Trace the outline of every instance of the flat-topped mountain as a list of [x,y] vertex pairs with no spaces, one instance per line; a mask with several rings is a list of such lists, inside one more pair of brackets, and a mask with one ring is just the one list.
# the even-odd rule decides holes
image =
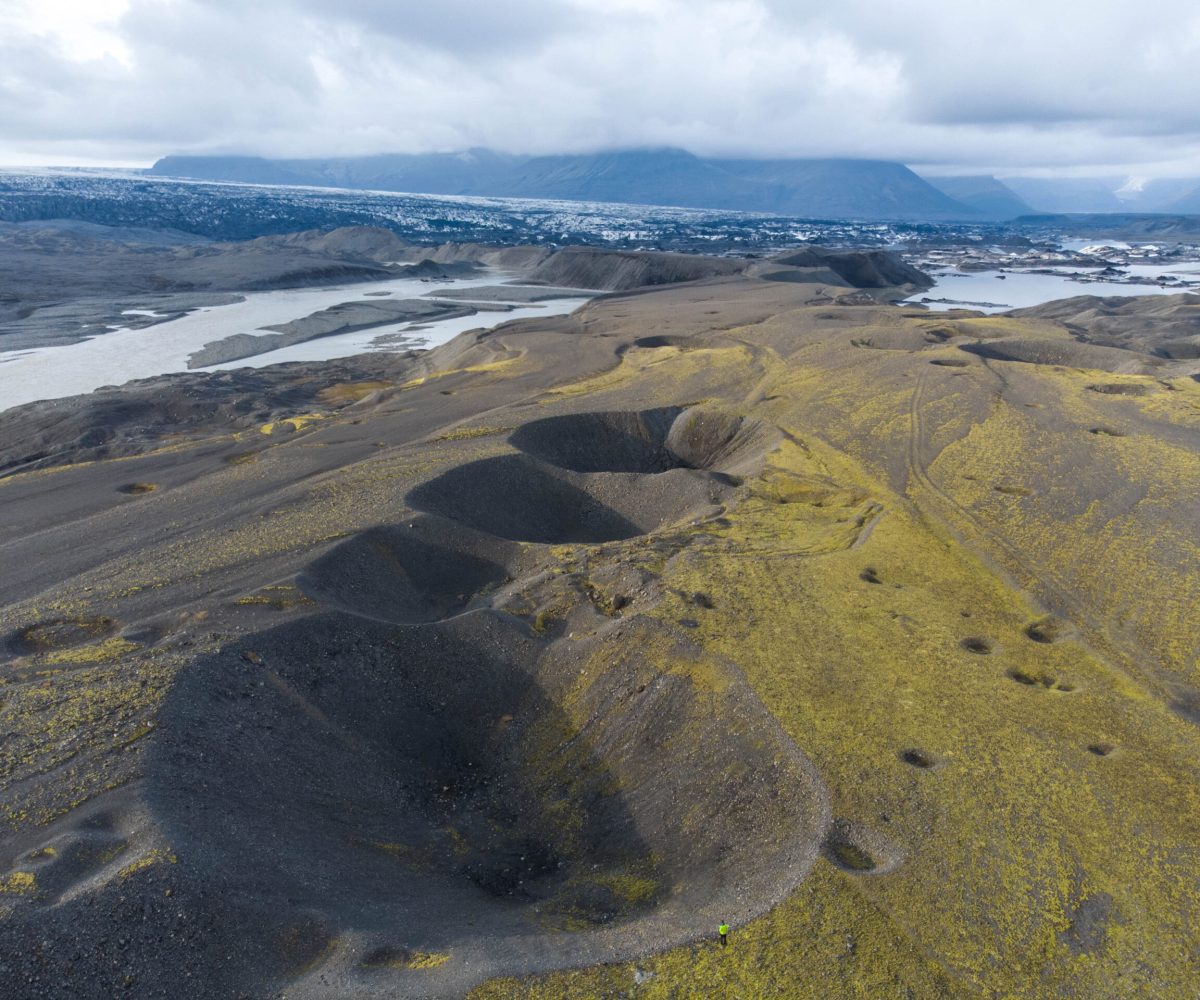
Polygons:
[[796,159],[762,160],[706,159],[676,148],[577,155],[522,157],[478,149],[456,154],[404,154],[350,158],[283,160],[249,157],[167,156],[149,170],[154,175],[267,184],[308,185],[440,194],[620,202],[756,212],[811,218],[850,218],[964,220],[982,218],[982,212],[951,198],[901,164],[884,161],[841,159]]

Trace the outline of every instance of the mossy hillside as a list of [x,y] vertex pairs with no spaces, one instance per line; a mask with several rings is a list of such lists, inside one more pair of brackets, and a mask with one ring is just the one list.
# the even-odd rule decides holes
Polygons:
[[[816,760],[835,797],[835,813],[882,831],[905,855],[889,875],[845,873],[825,862],[785,904],[734,934],[734,948],[694,945],[642,962],[525,980],[518,987],[532,996],[640,995],[837,996],[1187,996],[1200,971],[1189,928],[1197,916],[1192,828],[1200,809],[1196,731],[1131,678],[1071,640],[1038,643],[1024,631],[1042,615],[1027,595],[888,485],[888,463],[871,464],[821,442],[806,426],[811,410],[783,399],[768,404],[798,442],[780,450],[750,499],[727,515],[728,528],[695,528],[721,544],[692,547],[667,564],[663,584],[679,595],[701,590],[717,596],[710,609],[666,603],[662,618],[688,617],[701,644],[736,661],[788,733]],[[779,501],[778,479],[838,484],[828,496],[871,499],[885,509],[866,538],[842,534],[842,545],[827,545],[846,510]],[[911,429],[910,386],[854,412],[856,443],[875,419],[901,443]],[[968,636],[987,636],[990,655],[974,656],[959,645]],[[947,446],[971,433],[970,421],[941,433]],[[512,982],[478,988],[475,997],[501,996]],[[916,767],[903,756],[914,747],[936,766]],[[1013,678],[1021,674],[1051,678],[1058,689]],[[829,933],[828,914],[845,919],[845,933]]]
[[762,918],[732,930],[729,948],[720,948],[714,925],[711,936],[690,945],[628,963],[603,965],[536,978],[494,980],[470,992],[470,1000],[504,1000],[516,996],[545,1000],[639,997],[649,1000],[679,1000],[696,997],[736,997],[740,1000],[826,1000],[831,997],[874,999],[956,996],[954,986],[940,971],[935,961],[921,954],[885,912],[857,893],[847,892],[839,874],[828,865],[820,865],[788,899]]
[[[977,363],[964,370],[938,370],[922,356],[941,357],[943,352],[849,351],[814,347],[798,349],[791,365],[764,386],[766,412],[786,421],[788,411],[802,415],[801,426],[850,454],[1003,569],[1019,585],[1050,606],[1090,617],[1100,631],[1128,631],[1132,639],[1106,643],[1101,651],[1137,672],[1141,650],[1152,650],[1166,671],[1193,674],[1198,653],[1184,618],[1200,594],[1200,565],[1190,527],[1200,514],[1196,505],[1195,382],[1175,379],[1173,392],[1151,378],[1010,362]],[[1115,380],[1147,389],[1142,396],[1106,395],[1089,389],[1100,380]],[[1023,322],[1002,317],[1004,329]]]
[[[494,996],[1180,996],[1199,978],[1192,939],[1196,744],[1181,707],[1097,639],[1094,624],[1112,622],[1125,650],[1187,665],[1194,632],[1183,615],[1197,581],[1178,556],[1190,534],[1183,499],[1196,496],[1186,463],[1199,383],[991,361],[956,350],[960,321],[845,305],[786,309],[780,282],[769,290],[698,290],[592,304],[568,330],[481,337],[442,377],[384,393],[295,433],[248,433],[184,455],[205,477],[176,476],[184,449],[109,472],[105,462],[7,480],[13,498],[34,487],[103,495],[113,508],[85,523],[89,537],[119,542],[136,522],[138,549],[107,546],[48,589],[3,610],[3,633],[53,619],[109,617],[135,649],[107,647],[108,635],[29,654],[5,667],[0,719],[12,726],[8,818],[31,851],[50,846],[48,823],[75,805],[82,817],[114,800],[134,804],[155,708],[179,668],[234,638],[308,614],[288,581],[340,538],[381,524],[406,525],[405,492],[452,466],[512,451],[497,435],[456,435],[456,427],[514,428],[544,416],[699,404],[779,427],[789,441],[717,506],[628,541],[538,549],[566,569],[555,586],[506,580],[494,601],[542,628],[532,634],[562,652],[570,725],[524,731],[548,801],[578,772],[568,742],[615,674],[611,655],[580,660],[582,646],[607,633],[647,669],[646,684],[692,685],[701,708],[721,708],[731,689],[723,662],[736,664],[791,737],[819,764],[843,832],[791,895],[749,923],[735,913],[731,948],[704,939],[630,962],[479,988]],[[633,927],[675,888],[656,851],[645,864],[573,875],[579,901],[616,900]],[[324,981],[361,962],[345,936],[374,887],[357,896],[297,964]],[[342,836],[330,858],[363,849],[390,873],[422,864],[395,829],[363,830],[357,847]],[[558,962],[597,911],[566,898],[533,931],[552,935]],[[426,984],[464,974],[462,949],[388,935],[377,943],[451,956],[442,966],[412,972]],[[648,612],[703,654],[676,659],[628,630]],[[12,871],[35,875],[36,894],[4,898],[0,907],[35,909],[55,891],[50,873],[27,851]],[[703,765],[718,778],[763,779],[718,740]],[[252,697],[276,699],[280,720],[308,719],[307,707],[265,678]],[[153,865],[110,887],[126,895],[146,878],[179,877],[191,859],[179,849],[180,866]],[[638,779],[614,767],[588,792],[636,795]],[[271,651],[251,644],[237,669],[277,671]],[[123,833],[131,846],[109,862],[114,874],[155,847]],[[652,954],[667,938],[634,930],[627,954]],[[1026,632],[1053,611],[1067,626],[1045,642]],[[748,894],[758,913],[777,898],[778,875]],[[1075,603],[1064,610],[1039,589],[1054,575]],[[151,496],[120,497],[115,488],[135,480],[161,484]],[[252,440],[258,461],[231,467],[224,458]],[[1031,336],[1028,326],[1003,322],[975,334]],[[1099,393],[1089,386],[1128,381],[1145,393]],[[1097,555],[1081,557],[1084,528],[1104,538]],[[523,351],[520,365],[464,371]],[[675,829],[703,829],[704,817],[685,814]],[[570,331],[566,354],[539,350]],[[446,827],[437,842],[451,854],[456,831]],[[363,970],[377,986],[392,972]]]
[[[1010,567],[1027,567],[1046,601],[1085,618],[1091,640],[1122,667],[1161,691],[1175,678],[1196,685],[1200,640],[1188,625],[1200,593],[1200,549],[1192,529],[1200,515],[1200,455],[1172,430],[1192,421],[1191,402],[1183,395],[1161,390],[1148,398],[1163,397],[1147,422],[1139,417],[1143,398],[1105,397],[1086,388],[1098,374],[1009,365],[1024,370],[1012,376],[1040,382],[1039,395],[1057,400],[1071,423],[1066,431],[1045,427],[1040,411],[1000,407],[937,457],[929,472],[962,515],[1003,540],[1002,558]],[[1003,481],[1026,488],[1029,499],[1004,495],[995,486]],[[1087,433],[1092,427],[1127,427],[1118,434]],[[1129,376],[1131,385],[1155,384],[1146,376]]]
[[543,402],[549,405],[586,397],[588,409],[604,409],[609,400],[614,400],[613,408],[627,404],[631,396],[639,400],[640,408],[679,405],[679,400],[698,401],[729,393],[732,379],[736,379],[748,391],[762,375],[762,360],[747,347],[737,345],[688,349],[678,347],[634,348],[626,352],[617,367],[592,379],[556,388],[543,397]]

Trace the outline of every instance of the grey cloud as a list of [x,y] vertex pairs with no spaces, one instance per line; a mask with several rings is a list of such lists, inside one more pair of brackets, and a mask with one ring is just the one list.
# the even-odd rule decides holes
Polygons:
[[822,5],[776,0],[517,0],[508,3],[264,0],[250,5],[232,0],[135,0],[117,28],[131,61],[73,62],[40,36],[9,31],[0,40],[0,161],[35,154],[150,160],[167,152],[235,152],[274,155],[328,155],[488,146],[523,153],[671,144],[718,155],[870,156],[963,169],[1101,167],[1108,171],[1200,170],[1200,115],[1194,100],[1200,60],[1200,10],[1176,0],[1155,5],[1154,18],[1127,2],[1014,0],[998,5],[916,0],[900,5],[858,0]]
[[[502,3],[481,3],[471,0],[343,0],[334,6],[323,0],[299,0],[294,4],[282,4],[285,13],[301,12],[317,19],[349,24],[368,32],[401,40],[410,45],[424,45],[448,52],[492,55],[500,46],[509,52],[536,49],[555,37],[574,31],[586,30],[587,24],[580,10],[564,0],[508,0]],[[231,2],[230,9],[237,10],[240,5]]]

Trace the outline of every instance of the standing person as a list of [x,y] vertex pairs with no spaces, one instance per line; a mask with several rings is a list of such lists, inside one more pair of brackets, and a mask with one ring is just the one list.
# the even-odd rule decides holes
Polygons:
[[718,927],[718,931],[722,948],[723,947],[727,947],[728,941],[729,926],[726,922],[721,922]]

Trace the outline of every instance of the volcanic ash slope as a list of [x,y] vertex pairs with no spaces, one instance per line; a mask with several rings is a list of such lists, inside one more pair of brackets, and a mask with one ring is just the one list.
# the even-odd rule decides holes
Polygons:
[[[1197,945],[1200,700],[1194,610],[1200,597],[1200,380],[1180,344],[1187,310],[1143,305],[1136,339],[1086,336],[1087,317],[1113,314],[1104,303],[1026,316],[936,315],[886,304],[909,274],[892,262],[807,255],[594,301],[569,317],[511,323],[420,355],[170,379],[15,413],[0,441],[3,538],[0,782],[0,975],[14,996],[395,997],[789,996],[1190,997],[1200,979]],[[734,925],[727,949],[712,940],[719,921]]]

